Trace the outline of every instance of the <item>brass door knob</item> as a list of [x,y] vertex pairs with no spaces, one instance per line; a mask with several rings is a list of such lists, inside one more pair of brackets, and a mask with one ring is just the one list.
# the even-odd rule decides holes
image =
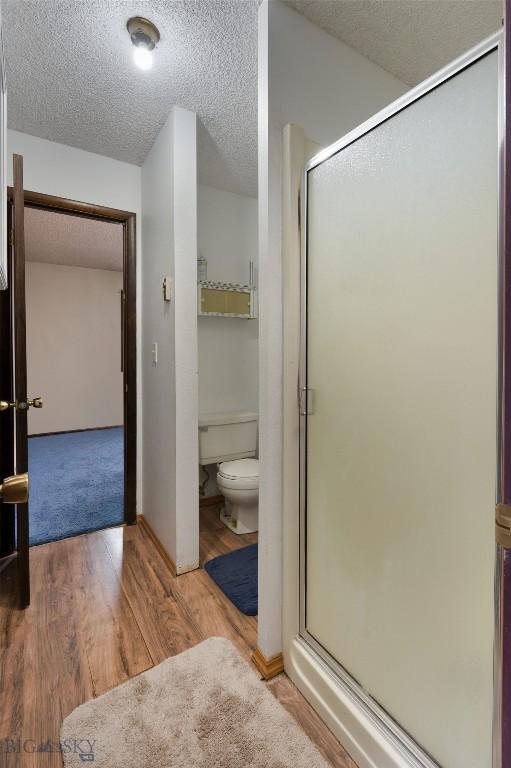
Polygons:
[[12,402],[0,400],[0,412],[5,411],[11,408],[16,409],[22,410],[26,410],[27,408],[32,407],[39,409],[43,407],[43,399],[40,397],[35,397],[35,398],[27,400],[27,402],[21,401],[16,401]]
[[29,478],[28,473],[22,473],[22,474],[9,477],[4,479],[3,483],[0,487],[0,497],[4,503],[11,504],[23,504],[28,501],[29,493]]

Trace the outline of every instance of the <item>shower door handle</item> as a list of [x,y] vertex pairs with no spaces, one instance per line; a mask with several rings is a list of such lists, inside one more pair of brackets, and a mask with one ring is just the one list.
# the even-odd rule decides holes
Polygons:
[[313,415],[315,411],[315,392],[312,388],[304,386],[299,388],[299,411],[301,416],[306,416]]

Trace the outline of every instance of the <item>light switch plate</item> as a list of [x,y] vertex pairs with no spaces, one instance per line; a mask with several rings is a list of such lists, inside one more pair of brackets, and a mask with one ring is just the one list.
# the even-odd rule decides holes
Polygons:
[[163,295],[164,301],[170,302],[172,295],[172,279],[168,276],[163,279]]

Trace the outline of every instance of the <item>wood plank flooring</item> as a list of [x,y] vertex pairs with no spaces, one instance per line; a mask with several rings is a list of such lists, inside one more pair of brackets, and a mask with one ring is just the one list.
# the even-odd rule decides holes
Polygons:
[[[174,578],[140,525],[110,529],[31,548],[32,604],[24,613],[13,605],[14,572],[8,568],[0,576],[0,768],[61,768],[61,755],[55,752],[6,751],[6,739],[26,739],[26,750],[49,741],[58,742],[61,722],[75,707],[212,635],[228,636],[247,659],[256,645],[257,620],[240,614],[202,569]],[[357,768],[285,674],[269,684],[270,689],[313,740],[329,763],[336,768]],[[217,507],[201,509],[200,562],[257,540],[257,535],[237,536],[219,522]],[[18,746],[15,740],[10,746],[14,750]]]

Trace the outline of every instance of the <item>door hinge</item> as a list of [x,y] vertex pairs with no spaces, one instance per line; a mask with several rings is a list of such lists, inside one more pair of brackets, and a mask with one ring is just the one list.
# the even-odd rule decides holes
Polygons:
[[299,409],[300,415],[305,416],[312,415],[314,412],[314,390],[309,387],[300,387],[298,397],[299,405]]

